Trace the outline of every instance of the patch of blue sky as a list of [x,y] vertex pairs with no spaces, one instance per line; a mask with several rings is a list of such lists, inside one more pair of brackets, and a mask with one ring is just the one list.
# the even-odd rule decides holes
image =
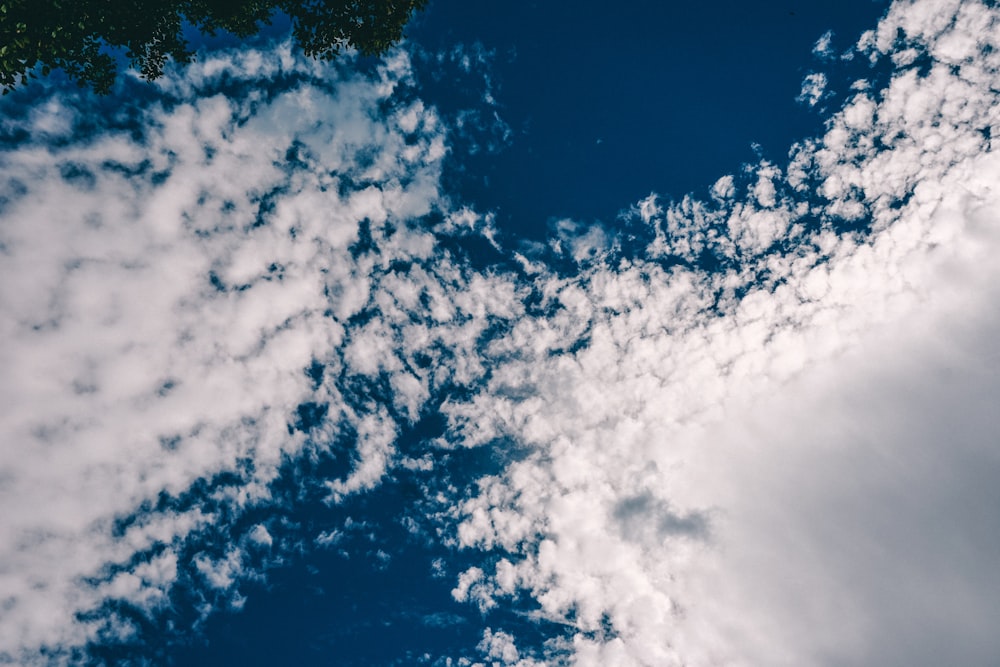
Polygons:
[[[810,51],[821,37],[830,31],[830,49],[848,54],[862,31],[873,25],[888,5],[870,0],[757,3],[730,1],[706,3],[629,2],[609,7],[606,3],[582,2],[569,7],[549,2],[502,3],[493,1],[473,4],[436,0],[416,20],[410,33],[415,44],[432,52],[448,52],[456,42],[468,46],[475,65],[475,53],[485,54],[491,62],[490,74],[500,114],[512,131],[505,151],[472,156],[460,162],[468,177],[463,191],[469,199],[497,212],[498,225],[521,238],[544,238],[551,220],[567,217],[612,224],[624,202],[635,202],[653,191],[676,200],[691,192],[703,198],[716,180],[762,158],[782,163],[791,144],[821,131],[823,119],[794,103],[804,77],[816,68],[838,75],[846,63],[838,60],[819,62]],[[427,78],[428,97],[445,106],[452,95],[452,77]],[[844,75],[830,88],[843,96]],[[871,77],[864,66],[852,68]]]
[[[206,620],[204,637],[185,647],[173,647],[175,664],[208,665],[232,660],[261,665],[290,660],[303,664],[321,664],[332,659],[342,665],[443,664],[444,658],[474,657],[485,623],[501,624],[538,645],[565,630],[550,623],[537,623],[527,616],[533,605],[527,600],[522,611],[515,604],[490,614],[488,621],[474,605],[457,602],[451,594],[457,574],[478,562],[478,555],[458,553],[441,543],[439,530],[447,527],[433,517],[448,510],[435,495],[449,492],[446,484],[469,485],[481,474],[500,470],[489,450],[460,450],[447,455],[435,454],[435,472],[397,470],[374,491],[331,506],[316,498],[287,513],[287,528],[278,530],[291,544],[313,535],[313,544],[302,545],[303,553],[291,556],[288,565],[269,571],[266,582],[246,586],[247,603],[237,612],[215,615]],[[292,495],[300,492],[304,479],[290,477],[291,487],[282,482],[277,487]]]

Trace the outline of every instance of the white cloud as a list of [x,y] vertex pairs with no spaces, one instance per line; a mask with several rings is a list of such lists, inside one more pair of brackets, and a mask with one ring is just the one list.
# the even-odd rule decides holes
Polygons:
[[820,101],[826,92],[827,83],[827,79],[826,75],[820,72],[815,72],[807,75],[803,80],[799,96],[795,99],[813,108]]
[[[485,664],[491,667],[500,667],[506,665],[512,665],[516,667],[538,667],[542,664],[530,658],[521,658],[513,636],[500,630],[495,632],[490,628],[485,628],[483,635],[483,639],[477,647],[487,661]],[[479,666],[484,663],[474,663]]]
[[818,57],[826,59],[831,57],[834,51],[832,47],[833,35],[833,31],[827,31],[815,42],[813,49],[813,54]]

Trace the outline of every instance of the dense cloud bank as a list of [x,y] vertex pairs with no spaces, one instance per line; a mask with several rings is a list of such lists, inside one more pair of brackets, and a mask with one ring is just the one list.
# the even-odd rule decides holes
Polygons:
[[[998,11],[985,2],[899,1],[849,55],[893,64],[888,82],[858,81],[822,137],[793,146],[787,164],[760,163],[715,183],[710,201],[665,202],[652,193],[611,226],[558,221],[548,244],[505,249],[488,220],[441,190],[448,125],[414,90],[410,61],[400,54],[367,75],[302,64],[282,50],[216,56],[165,82],[154,96],[108,113],[60,92],[8,107],[0,169],[0,364],[0,503],[9,510],[0,519],[0,659],[21,663],[80,660],[86,646],[125,640],[166,607],[179,584],[200,594],[204,612],[241,605],[240,584],[288,555],[273,526],[247,519],[257,508],[285,501],[273,491],[287,466],[351,450],[337,473],[317,480],[331,505],[370,492],[395,468],[436,472],[437,454],[460,448],[516,448],[500,472],[483,476],[469,493],[443,485],[436,538],[478,562],[455,577],[454,598],[482,609],[484,628],[477,655],[491,664],[698,665],[729,664],[979,664],[1000,656],[990,621],[1000,615],[995,514],[1000,469],[991,407],[998,392],[996,254],[1000,247],[999,163],[993,152],[1000,85]],[[515,604],[567,630],[545,644],[524,645],[514,628],[494,627],[491,611]],[[433,413],[446,424],[419,460],[400,450],[399,434]]]

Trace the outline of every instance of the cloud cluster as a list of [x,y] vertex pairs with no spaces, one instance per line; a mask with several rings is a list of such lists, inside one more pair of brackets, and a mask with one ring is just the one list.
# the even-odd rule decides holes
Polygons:
[[[897,2],[876,29],[862,36],[857,49],[875,62],[889,57],[897,67],[884,89],[861,84],[819,138],[794,146],[787,166],[763,163],[716,183],[713,200],[660,204],[654,195],[635,207],[636,237],[650,236],[644,252],[610,251],[593,261],[558,246],[580,269],[566,278],[543,271],[534,279],[540,314],[522,320],[490,350],[501,358],[484,393],[449,411],[453,437],[474,444],[509,438],[528,446],[531,453],[481,484],[458,512],[460,544],[484,552],[484,564],[463,573],[453,595],[488,610],[527,594],[541,617],[573,627],[571,653],[578,665],[732,664],[972,664],[999,655],[984,619],[996,617],[997,578],[989,564],[1000,552],[996,539],[982,536],[985,515],[970,508],[993,498],[1000,471],[988,434],[997,426],[983,395],[996,397],[996,272],[989,259],[1000,249],[1000,203],[994,186],[1000,164],[991,150],[998,122],[998,14],[988,2]],[[940,383],[946,367],[955,379],[971,374],[975,381]],[[968,329],[949,341],[957,317]]]
[[[393,463],[398,429],[416,420],[429,396],[483,374],[474,352],[496,313],[510,317],[519,312],[512,285],[472,274],[438,245],[435,230],[478,224],[468,211],[452,215],[439,186],[446,131],[436,113],[412,97],[410,61],[398,54],[368,76],[298,61],[282,49],[215,55],[164,81],[154,96],[111,111],[56,91],[23,105],[11,100],[3,129],[8,148],[0,157],[0,330],[2,334],[0,396],[0,592],[0,659],[20,663],[71,659],[85,643],[126,641],[138,631],[134,621],[169,605],[171,589],[180,581],[204,592],[206,610],[219,603],[240,606],[239,580],[252,574],[253,553],[271,550],[272,538],[264,524],[242,526],[237,518],[248,508],[272,503],[271,486],[288,460],[321,455],[345,438],[344,475],[322,480],[331,503],[374,485]],[[209,530],[220,533],[214,541],[198,539]]]

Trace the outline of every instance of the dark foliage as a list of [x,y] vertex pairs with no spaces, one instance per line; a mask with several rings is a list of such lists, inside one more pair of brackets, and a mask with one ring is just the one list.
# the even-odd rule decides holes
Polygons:
[[117,76],[117,64],[108,49],[122,49],[131,66],[149,81],[161,75],[168,60],[186,64],[194,57],[181,31],[185,21],[209,37],[225,31],[243,39],[253,35],[278,12],[286,14],[292,21],[294,39],[308,57],[332,59],[345,47],[355,47],[364,55],[380,55],[400,39],[404,27],[414,11],[424,6],[428,0],[0,0],[0,87],[5,92],[39,74],[46,77],[53,69],[60,69],[81,86],[89,86],[102,95],[109,92]]

